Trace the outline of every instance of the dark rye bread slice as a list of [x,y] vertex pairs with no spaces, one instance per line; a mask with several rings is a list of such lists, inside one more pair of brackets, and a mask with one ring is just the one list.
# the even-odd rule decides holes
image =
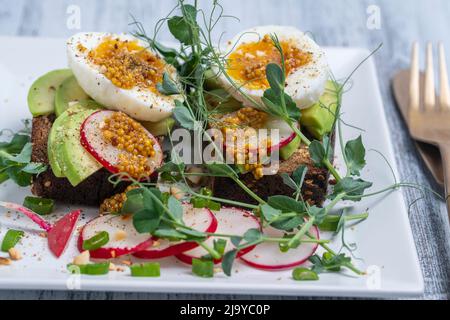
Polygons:
[[108,177],[111,175],[106,169],[102,169],[92,175],[76,187],[73,187],[67,179],[63,178],[57,178],[53,173],[50,167],[47,152],[47,143],[49,134],[55,118],[54,114],[49,116],[42,116],[33,118],[32,127],[32,141],[33,145],[32,152],[32,161],[47,164],[49,168],[45,172],[37,176],[33,177],[32,192],[35,196],[48,198],[71,204],[86,205],[99,205],[103,200],[112,196],[117,193],[123,192],[129,184],[122,183],[115,187],[108,181]]
[[[328,183],[330,175],[328,169],[318,168],[314,166],[310,157],[308,148],[303,144],[289,160],[281,162],[278,174],[270,176],[266,176],[259,180],[255,179],[252,174],[241,175],[241,180],[253,191],[264,200],[273,195],[280,195],[293,196],[294,190],[288,187],[283,181],[281,174],[286,173],[290,175],[301,165],[306,165],[308,169],[302,191],[303,198],[312,205],[322,205],[326,197],[327,193]],[[245,203],[256,204],[258,203],[246,193],[233,180],[226,178],[215,178],[214,183],[214,193],[217,197]]]

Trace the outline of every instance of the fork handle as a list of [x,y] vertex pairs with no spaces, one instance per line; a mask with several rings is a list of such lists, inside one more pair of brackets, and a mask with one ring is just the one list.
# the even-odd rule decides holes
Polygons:
[[445,179],[445,191],[447,208],[449,216],[449,220],[450,218],[450,143],[446,142],[448,143],[441,143],[440,146],[442,157],[444,169]]

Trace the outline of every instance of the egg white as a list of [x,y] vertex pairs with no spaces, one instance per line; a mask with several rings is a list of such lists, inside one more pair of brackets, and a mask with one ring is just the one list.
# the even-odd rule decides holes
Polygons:
[[[138,120],[156,122],[160,121],[171,116],[175,105],[175,100],[183,101],[182,96],[178,95],[166,96],[158,92],[156,93],[150,90],[136,87],[131,89],[123,89],[116,86],[105,76],[101,73],[101,67],[91,62],[88,58],[89,51],[93,50],[107,38],[119,39],[122,41],[137,41],[140,46],[145,48],[148,46],[130,35],[123,34],[97,33],[79,33],[71,37],[67,42],[68,63],[76,78],[79,84],[88,95],[108,109],[121,111]],[[172,79],[178,79],[174,66],[166,65],[166,72],[170,75]],[[88,50],[79,50],[80,44]]]
[[[292,43],[300,50],[311,53],[311,61],[305,65],[300,67],[289,74],[286,80],[285,92],[292,97],[297,106],[301,109],[308,108],[318,101],[320,97],[324,92],[326,83],[329,78],[329,68],[325,54],[321,48],[310,38],[304,33],[294,27],[280,26],[262,26],[246,30],[236,35],[234,39],[228,42],[224,51],[228,57],[243,44],[257,42],[263,39],[265,35],[276,34],[281,42],[288,41]],[[258,107],[254,104],[262,105],[261,99],[264,94],[265,88],[257,89],[248,88],[234,79],[231,79],[238,85],[239,90],[232,83],[224,73],[220,71],[220,67],[216,66],[212,69],[219,75],[219,80],[222,86],[235,98],[247,106]],[[246,96],[250,97],[249,100]]]

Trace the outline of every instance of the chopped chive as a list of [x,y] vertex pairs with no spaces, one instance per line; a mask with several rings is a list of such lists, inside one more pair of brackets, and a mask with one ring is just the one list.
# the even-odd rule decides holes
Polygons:
[[16,245],[24,235],[23,231],[9,229],[3,239],[1,247],[1,251],[6,252],[8,252],[10,249],[15,247]]
[[317,273],[313,271],[306,268],[297,268],[293,270],[292,275],[293,279],[297,281],[315,281],[319,280],[319,277]]
[[105,262],[103,263],[98,263],[82,265],[77,266],[79,265],[70,264],[67,266],[69,271],[70,272],[74,274],[78,274],[77,273],[85,275],[105,275],[109,273],[110,264],[109,262]]
[[104,231],[102,231],[91,238],[83,241],[83,245],[82,246],[84,250],[96,250],[102,247],[108,243],[109,241],[109,236],[108,232]]
[[160,277],[160,265],[161,264],[153,262],[155,263],[147,263],[137,264],[130,266],[131,274],[132,277]]
[[227,245],[227,241],[224,239],[217,239],[219,240],[214,240],[214,249],[222,256],[224,255],[226,246]]
[[40,215],[47,215],[52,213],[54,209],[54,201],[51,199],[42,198],[26,196],[24,200],[23,205],[25,207],[31,210]]
[[197,276],[199,277],[206,278],[213,278],[214,276],[214,265],[213,261],[206,261],[198,259],[193,259],[192,262],[192,273]]

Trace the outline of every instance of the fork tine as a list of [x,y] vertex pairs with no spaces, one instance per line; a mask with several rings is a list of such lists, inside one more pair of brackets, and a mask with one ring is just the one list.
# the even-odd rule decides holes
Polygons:
[[425,84],[425,93],[424,91],[425,99],[425,110],[432,110],[435,108],[436,102],[435,84],[434,75],[433,48],[431,43],[428,43],[427,47],[426,60]]
[[412,50],[411,66],[410,77],[410,109],[418,112],[420,104],[420,82],[419,59],[419,46],[418,42],[414,42]]
[[439,59],[440,67],[439,65],[440,71],[440,106],[442,110],[450,110],[450,96],[449,81],[447,67],[445,52],[444,46],[442,42],[440,43],[439,44]]

